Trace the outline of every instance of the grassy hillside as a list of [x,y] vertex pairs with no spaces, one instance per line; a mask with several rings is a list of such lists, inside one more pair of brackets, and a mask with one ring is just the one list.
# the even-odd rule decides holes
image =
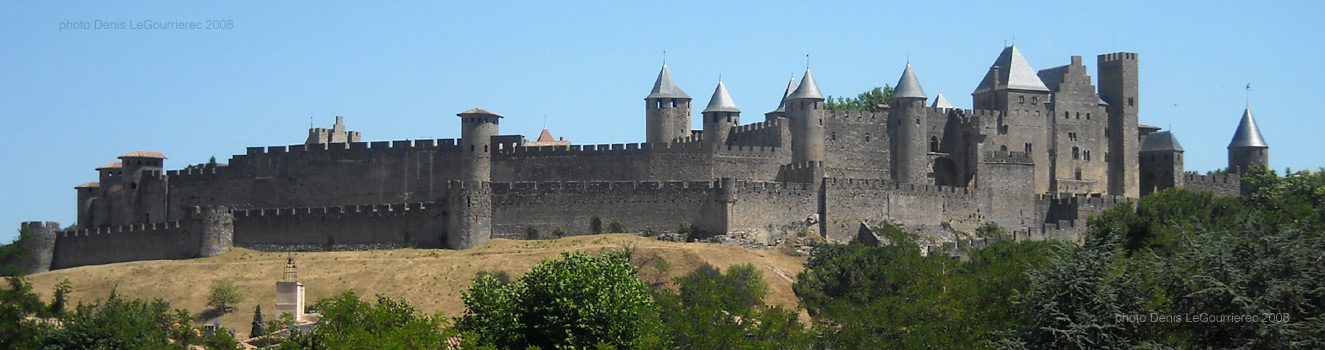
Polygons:
[[[465,310],[459,295],[479,271],[505,271],[515,278],[537,262],[571,251],[599,252],[631,246],[636,251],[634,260],[645,265],[639,274],[647,283],[666,283],[706,262],[722,268],[735,264],[750,263],[762,271],[770,286],[768,304],[795,308],[797,301],[791,290],[793,279],[802,270],[805,259],[770,250],[748,250],[739,247],[697,243],[674,243],[624,234],[610,234],[535,241],[509,240],[492,240],[477,248],[462,251],[413,249],[357,252],[311,252],[295,254],[300,279],[305,285],[309,302],[349,289],[366,296],[378,294],[404,298],[424,312],[440,312],[449,317],[460,315]],[[275,282],[281,278],[287,254],[235,249],[219,256],[201,259],[145,261],[64,269],[30,276],[35,289],[48,301],[53,285],[67,278],[73,284],[72,303],[104,300],[113,289],[126,296],[145,298],[162,298],[177,308],[189,309],[196,317],[204,310],[209,286],[216,279],[228,278],[243,290],[246,298],[236,312],[225,315],[222,320],[225,327],[235,327],[243,334],[247,334],[255,306],[262,303],[267,319],[273,318]],[[665,259],[670,268],[660,272],[658,259]]]

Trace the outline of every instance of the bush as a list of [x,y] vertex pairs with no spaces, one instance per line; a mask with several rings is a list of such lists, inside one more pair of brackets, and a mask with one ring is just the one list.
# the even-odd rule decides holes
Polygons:
[[533,226],[527,226],[526,229],[526,238],[531,240],[535,240],[539,238],[539,231],[537,227]]
[[610,222],[609,227],[611,233],[625,233],[626,231],[624,227],[620,222],[614,220]]
[[601,218],[596,216],[591,219],[591,234],[602,234],[603,224]]

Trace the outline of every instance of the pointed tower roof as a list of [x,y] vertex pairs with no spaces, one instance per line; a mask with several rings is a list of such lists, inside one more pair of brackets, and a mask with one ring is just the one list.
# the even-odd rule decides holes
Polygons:
[[890,98],[927,98],[914,74],[910,64],[908,63],[898,82],[894,91]]
[[1248,106],[1244,111],[1242,118],[1228,147],[1262,147],[1269,148],[1265,142],[1253,117]]
[[786,97],[787,100],[796,99],[818,99],[822,100],[824,98],[812,76],[811,71],[807,69],[798,87],[791,95]]
[[955,108],[944,96],[942,93],[938,93],[931,107],[940,108],[950,109]]
[[735,105],[728,93],[723,82],[720,80],[706,108],[701,113],[718,112],[728,112],[739,113],[740,111]]
[[1049,90],[1037,75],[1035,71],[1020,53],[1015,46],[1007,46],[992,65],[1000,67],[997,81],[988,74],[973,93],[978,93],[991,90],[1007,89],[1049,92]]
[[778,113],[785,112],[785,107],[786,101],[794,92],[798,87],[797,83],[793,76],[790,80],[782,98],[779,103],[778,108],[769,113]]
[[1183,152],[1184,150],[1176,138],[1171,131],[1160,131],[1149,134],[1146,139],[1139,152],[1166,151],[1170,151]]
[[662,98],[677,98],[690,99],[690,97],[675,84],[671,76],[667,65],[664,63],[656,80],[653,88],[651,92],[645,99]]
[[545,127],[546,128],[543,128],[537,140],[537,142],[549,142],[556,141],[556,139],[551,135],[549,130]]

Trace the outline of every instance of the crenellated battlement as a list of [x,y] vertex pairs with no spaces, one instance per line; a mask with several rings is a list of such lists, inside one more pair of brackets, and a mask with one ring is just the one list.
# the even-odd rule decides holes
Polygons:
[[365,205],[352,205],[332,207],[275,208],[237,209],[232,212],[237,220],[276,220],[310,218],[323,218],[354,215],[363,216],[423,215],[431,211],[442,211],[442,205],[431,202],[416,202],[414,203],[400,203]]
[[141,232],[148,232],[180,229],[182,226],[182,221],[170,221],[170,222],[143,224],[137,224],[108,227],[101,227],[89,229],[82,229],[56,232],[59,238],[73,238],[115,234],[119,234]]
[[986,163],[1013,164],[1032,164],[1032,160],[1027,153],[1018,151],[991,151],[986,153],[983,161]]
[[1099,55],[1098,58],[1103,62],[1111,62],[1125,60],[1137,60],[1137,54],[1129,52],[1118,52],[1116,53],[1112,53]]
[[33,221],[26,222],[22,222],[20,225],[22,230],[30,230],[34,232],[38,231],[47,230],[59,232],[61,228],[58,222],[48,221],[49,222]]
[[1041,194],[1036,196],[1037,201],[1057,205],[1083,205],[1111,207],[1120,203],[1133,201],[1132,199],[1122,196],[1105,195],[1098,193],[1088,194],[1051,193],[1047,194]]
[[886,124],[889,111],[884,110],[882,111],[859,111],[837,110],[827,110],[825,114],[825,118],[843,119],[858,122],[872,122],[882,124]]
[[716,188],[736,190],[740,192],[760,192],[773,191],[810,192],[817,192],[817,188],[813,184],[794,182],[768,181],[756,181],[739,180],[731,182],[730,187],[726,184],[719,182]]
[[1191,173],[1186,173],[1183,180],[1187,183],[1192,183],[1196,182],[1218,184],[1240,184],[1240,175],[1233,173],[1227,173],[1219,175],[1203,175]]
[[555,192],[578,193],[596,193],[619,192],[650,191],[708,191],[716,187],[713,181],[618,181],[614,182],[608,181],[593,181],[589,182],[577,181],[551,181],[549,182],[495,182],[491,184],[494,194],[519,193],[551,193]]
[[454,149],[458,150],[458,139],[430,139],[428,140],[407,140],[360,142],[317,144],[304,144],[258,147],[247,147],[244,156],[253,157],[267,155],[278,155],[318,152],[359,151],[407,150]]
[[971,198],[972,194],[969,188],[963,187],[928,185],[921,184],[899,183],[892,181],[876,179],[831,178],[827,178],[824,185],[833,189],[853,191],[858,190],[871,190],[921,196],[928,196],[951,197]]
[[761,131],[760,130],[781,128],[786,123],[786,119],[777,119],[770,120],[748,124],[740,125],[733,127],[732,132],[738,134]]

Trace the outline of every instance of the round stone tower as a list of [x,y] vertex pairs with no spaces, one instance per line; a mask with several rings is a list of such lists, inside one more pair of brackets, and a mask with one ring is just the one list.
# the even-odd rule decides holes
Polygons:
[[820,92],[809,69],[807,69],[796,91],[786,98],[785,109],[787,118],[791,121],[790,130],[792,138],[792,163],[798,163],[810,161],[823,161],[825,157],[824,148],[824,118],[825,114],[824,97]]
[[927,176],[928,158],[925,141],[926,105],[927,98],[908,63],[892,94],[887,101],[891,109],[889,114],[888,129],[890,133],[893,153],[892,157],[893,179],[899,182],[918,184],[929,183]]
[[234,223],[234,213],[226,206],[210,207],[194,207],[192,213],[188,214],[190,229],[196,231],[199,237],[199,257],[205,257],[215,256],[227,251],[233,247]]
[[457,114],[462,120],[460,144],[463,154],[461,181],[468,182],[487,182],[491,180],[491,154],[496,151],[492,146],[491,138],[499,133],[499,119],[503,117],[492,112],[478,108],[474,108]]
[[23,245],[28,254],[18,258],[16,265],[24,274],[32,274],[50,271],[53,257],[53,252],[57,234],[60,227],[58,222],[35,222],[21,222],[21,230],[26,231],[30,235]]
[[678,138],[690,136],[690,128],[691,98],[673,83],[667,65],[664,63],[651,92],[645,99],[646,105],[646,142],[656,144],[667,144]]
[[739,125],[740,110],[735,105],[728,93],[722,81],[720,80],[706,108],[702,113],[703,117],[703,140],[716,150],[726,145],[729,132],[734,126]]
[[1228,171],[1234,173],[1245,173],[1253,166],[1268,167],[1268,146],[1264,140],[1248,106],[1244,111],[1242,118],[1228,147]]

